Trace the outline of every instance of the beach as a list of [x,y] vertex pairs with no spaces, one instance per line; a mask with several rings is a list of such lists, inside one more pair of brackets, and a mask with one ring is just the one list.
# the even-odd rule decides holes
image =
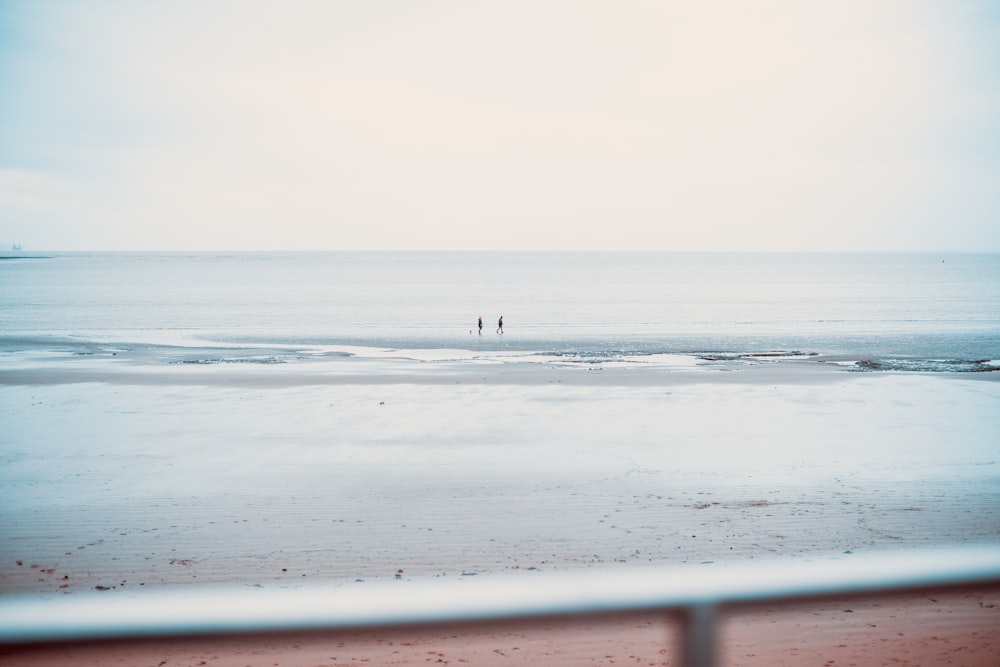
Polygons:
[[0,597],[0,667],[268,667],[669,665],[675,667],[1000,667],[1000,2],[569,3],[393,2],[0,2]]
[[[0,379],[5,428],[0,586],[1,595],[131,595],[136,591],[222,584],[270,589],[454,579],[669,565],[703,568],[776,557],[819,561],[884,550],[990,542],[1000,539],[998,451],[1000,384],[996,373],[861,373],[847,360],[807,355],[705,357],[670,355],[617,362],[472,355],[454,351],[331,350],[290,363],[270,363],[282,350],[242,349],[133,349],[67,357],[35,351],[11,356]],[[893,641],[883,664],[941,664],[909,641],[934,635],[964,665],[993,664],[1000,648],[999,595],[979,591],[923,600],[853,601],[848,619],[837,608],[745,614],[731,621],[722,652],[726,664],[808,664],[773,662],[795,637],[803,642],[790,656],[814,653],[812,664],[876,664],[857,642],[834,638],[861,632],[874,647]],[[315,638],[258,646],[268,664],[422,664],[435,652],[477,664],[509,664],[514,648],[497,640],[486,635],[411,638],[407,649],[370,637],[347,641],[337,653]],[[520,649],[524,664],[611,664],[663,664],[668,623],[646,618],[584,630],[528,628]],[[266,664],[239,653],[241,639],[170,649],[168,664]],[[146,648],[127,646],[124,661],[144,665]],[[899,642],[915,653],[903,660]]]

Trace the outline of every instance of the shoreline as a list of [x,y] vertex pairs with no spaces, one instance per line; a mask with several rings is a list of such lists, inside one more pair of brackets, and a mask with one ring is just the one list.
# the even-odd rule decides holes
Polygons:
[[536,385],[552,383],[585,386],[665,386],[698,383],[809,383],[847,381],[854,377],[899,375],[1000,382],[1000,361],[895,360],[879,363],[854,356],[793,352],[697,353],[582,356],[512,351],[484,353],[471,350],[404,350],[339,346],[316,348],[285,347],[123,346],[102,345],[98,350],[74,351],[47,348],[37,352],[10,353],[11,364],[0,373],[0,385],[49,385],[91,383],[153,385],[291,387],[312,385],[477,384]]

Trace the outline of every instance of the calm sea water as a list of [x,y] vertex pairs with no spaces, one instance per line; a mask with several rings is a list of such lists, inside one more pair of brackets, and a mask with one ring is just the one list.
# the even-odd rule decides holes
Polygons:
[[[754,352],[787,351],[878,358],[969,361],[1000,358],[1000,255],[565,253],[56,253],[45,257],[0,260],[0,336],[5,349],[69,339],[101,343],[182,344],[205,340],[224,344],[357,345],[380,347],[534,351],[585,356],[674,352]],[[483,336],[471,333],[480,314],[484,320]],[[497,317],[503,314],[505,334],[495,334]]]

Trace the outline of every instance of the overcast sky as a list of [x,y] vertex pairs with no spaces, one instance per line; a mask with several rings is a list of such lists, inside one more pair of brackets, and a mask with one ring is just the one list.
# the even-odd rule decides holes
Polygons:
[[811,250],[1000,251],[1000,2],[891,0],[679,2],[499,0],[493,2],[372,0],[329,2],[0,1],[0,243],[34,249],[276,250],[280,249]]

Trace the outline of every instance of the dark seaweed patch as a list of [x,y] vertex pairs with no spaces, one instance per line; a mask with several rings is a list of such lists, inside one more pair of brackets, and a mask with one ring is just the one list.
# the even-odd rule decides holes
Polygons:
[[954,359],[948,360],[932,359],[887,358],[885,359],[868,359],[857,361],[853,370],[860,372],[877,371],[932,372],[972,373],[977,372],[990,372],[1000,370],[1000,366],[995,365],[989,360],[985,359],[971,360]]
[[274,357],[266,357],[262,358],[218,358],[196,359],[189,359],[171,362],[174,364],[197,365],[236,364],[282,364],[287,363],[285,360]]

